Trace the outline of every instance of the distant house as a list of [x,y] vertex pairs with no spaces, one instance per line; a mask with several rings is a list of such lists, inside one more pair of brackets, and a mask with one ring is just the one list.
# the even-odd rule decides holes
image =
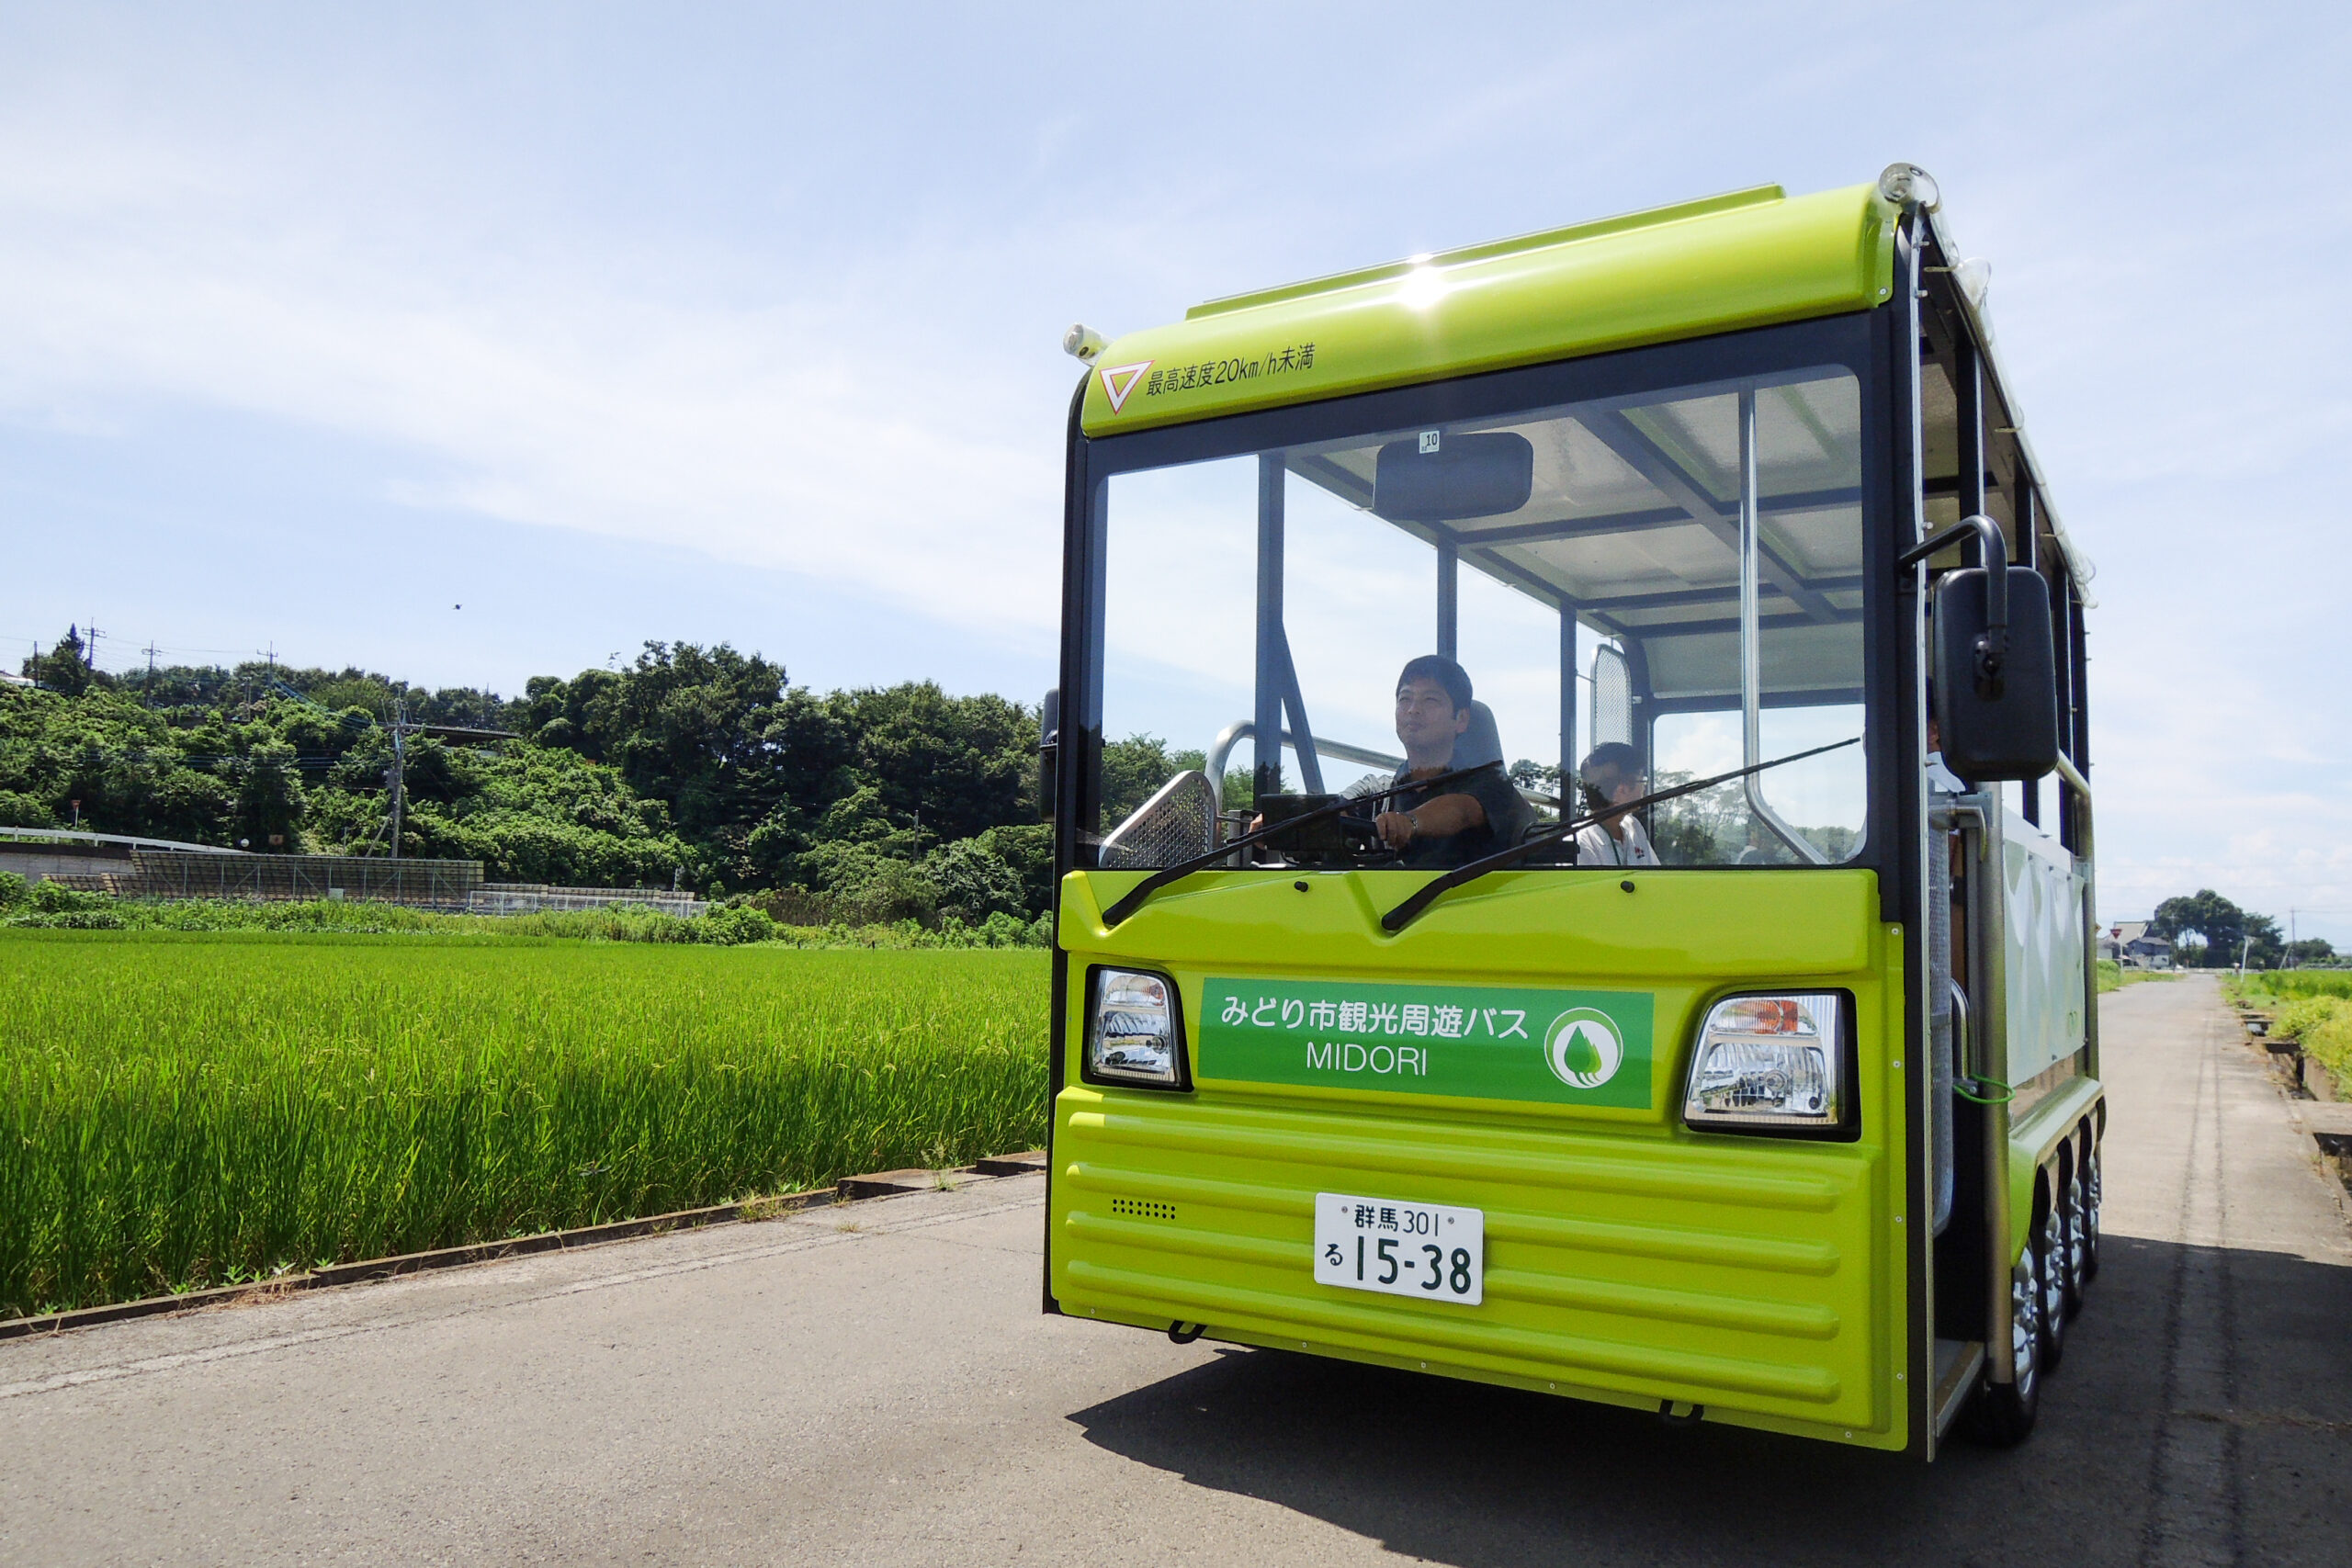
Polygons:
[[2167,939],[2148,934],[2147,921],[2123,921],[2114,925],[2098,939],[2098,956],[2101,960],[2118,963],[2120,966],[2160,970],[2173,967],[2174,946]]

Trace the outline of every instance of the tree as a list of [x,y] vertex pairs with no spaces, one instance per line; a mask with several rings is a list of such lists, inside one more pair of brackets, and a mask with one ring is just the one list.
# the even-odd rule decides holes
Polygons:
[[297,773],[295,748],[274,739],[255,746],[246,755],[236,795],[235,827],[240,840],[256,852],[301,853],[298,827],[308,804]]
[[968,926],[980,926],[993,914],[1023,914],[1028,910],[1022,878],[1016,870],[978,838],[962,840],[930,853],[923,866],[937,892],[937,908],[942,915],[953,914]]
[[886,688],[855,690],[835,697],[843,728],[855,738],[856,771],[878,791],[882,808],[891,821],[918,827],[941,842],[967,838],[998,825],[1023,819],[1029,801],[1031,768],[1037,743],[1037,717],[1021,705],[992,695],[950,697],[935,682],[922,682]]
[[2173,942],[2185,956],[2192,945],[2183,941],[2191,932],[2202,939],[2202,964],[2214,967],[2235,966],[2246,931],[2245,911],[2212,889],[2201,889],[2194,896],[2172,897],[2158,905],[2149,925],[2149,933]]
[[2290,944],[2286,953],[2288,963],[2294,966],[2326,966],[2335,963],[2336,954],[2330,942],[2323,938],[2300,939]]
[[69,627],[68,633],[45,654],[27,657],[19,671],[44,689],[77,697],[93,686],[112,685],[112,678],[96,671],[89,661],[89,652],[76,627]]
[[[415,735],[407,745],[404,854],[482,860],[493,879],[665,887],[681,869],[696,890],[813,889],[844,919],[1023,919],[1051,904],[1051,830],[1033,819],[1037,713],[995,694],[952,695],[932,682],[820,694],[787,686],[782,665],[728,647],[651,641],[628,668],[532,678],[519,700],[466,687],[428,691],[365,669],[297,669],[253,661],[232,668],[164,667],[119,682],[88,671],[76,636],[37,663],[46,689],[0,688],[0,816],[24,825],[62,820],[78,800],[85,827],[208,844],[384,854],[390,720],[518,730],[526,739],[493,746]],[[1200,758],[1147,739],[1125,747],[1133,787],[1147,793]]]

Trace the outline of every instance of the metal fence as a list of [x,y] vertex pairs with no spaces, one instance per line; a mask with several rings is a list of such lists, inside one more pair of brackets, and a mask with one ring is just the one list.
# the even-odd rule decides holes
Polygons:
[[481,861],[232,853],[196,854],[133,850],[127,857],[77,856],[76,871],[94,865],[107,868],[72,875],[43,868],[62,884],[128,897],[271,900],[366,900],[482,915],[514,915],[632,905],[682,919],[701,916],[712,907],[704,898],[666,889],[556,886],[551,885],[485,883]]
[[484,884],[472,890],[467,904],[468,912],[489,915],[509,915],[596,908],[623,904],[649,908],[663,914],[689,919],[706,913],[710,907],[707,901],[689,894],[639,888],[562,887],[545,885]]
[[130,871],[110,875],[111,890],[124,897],[167,898],[235,898],[263,900],[358,899],[456,910],[467,909],[475,890],[482,885],[483,864],[479,861],[257,854],[208,855],[134,851]]

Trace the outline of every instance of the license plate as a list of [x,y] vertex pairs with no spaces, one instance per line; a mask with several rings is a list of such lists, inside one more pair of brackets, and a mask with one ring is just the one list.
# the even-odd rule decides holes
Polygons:
[[1316,1199],[1314,1276],[1317,1283],[1464,1304],[1479,1304],[1483,1292],[1483,1214],[1482,1210],[1321,1192]]

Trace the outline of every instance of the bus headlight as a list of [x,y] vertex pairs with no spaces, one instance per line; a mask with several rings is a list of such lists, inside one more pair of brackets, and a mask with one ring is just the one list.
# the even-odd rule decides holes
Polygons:
[[1177,1089],[1189,1089],[1177,988],[1170,978],[1154,973],[1106,968],[1095,970],[1083,1076],[1091,1081]]
[[1842,1132],[1849,1093],[1842,1023],[1844,996],[1832,992],[1740,996],[1718,1000],[1709,1011],[1699,1032],[1688,1080],[1683,1119],[1691,1128]]

